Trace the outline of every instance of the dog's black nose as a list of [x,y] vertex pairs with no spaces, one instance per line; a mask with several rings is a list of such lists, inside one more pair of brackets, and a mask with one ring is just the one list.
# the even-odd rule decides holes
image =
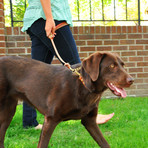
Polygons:
[[128,77],[127,79],[127,83],[131,85],[132,83],[133,85],[134,79],[133,77],[132,77]]

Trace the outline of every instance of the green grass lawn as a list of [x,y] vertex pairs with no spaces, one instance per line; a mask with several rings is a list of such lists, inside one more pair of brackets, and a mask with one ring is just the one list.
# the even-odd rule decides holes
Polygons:
[[[107,123],[99,126],[109,144],[111,145],[111,148],[148,148],[148,97],[143,98],[137,98],[115,99],[107,99],[101,100],[99,109],[99,113],[108,114],[114,112],[115,114],[113,118]],[[56,148],[97,148],[98,146],[89,134],[81,124],[80,121],[76,121],[70,120],[72,121],[63,122],[58,125],[55,130],[49,143],[49,147]],[[41,130],[27,129],[27,130],[22,128],[22,105],[18,105],[16,113],[7,131],[5,139],[5,148],[36,148],[37,146]],[[38,121],[43,124],[44,117],[38,112]]]

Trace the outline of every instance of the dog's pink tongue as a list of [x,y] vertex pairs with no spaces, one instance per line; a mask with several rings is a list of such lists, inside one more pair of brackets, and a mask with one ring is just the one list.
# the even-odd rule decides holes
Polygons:
[[125,98],[127,96],[126,92],[123,88],[119,88],[115,87],[117,94],[118,92],[121,96],[121,97]]
[[107,83],[109,88],[112,90],[115,95],[120,96],[124,98],[127,96],[126,91],[122,88],[118,88],[114,85],[111,83],[109,82]]

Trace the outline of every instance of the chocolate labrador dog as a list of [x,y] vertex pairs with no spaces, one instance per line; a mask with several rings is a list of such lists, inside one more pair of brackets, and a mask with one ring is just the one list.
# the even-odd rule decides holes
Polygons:
[[60,122],[68,120],[74,120],[81,119],[81,122],[101,148],[109,148],[109,145],[103,136],[99,128],[96,123],[96,118],[98,111],[98,105],[102,94],[105,90],[109,88],[115,95],[122,97],[126,97],[125,87],[129,87],[133,82],[133,78],[125,71],[123,61],[116,54],[108,53],[101,53],[97,52],[82,61],[82,64],[78,64],[71,66],[81,75],[79,76],[67,68],[63,66],[55,66],[43,63],[38,61],[20,57],[14,56],[8,56],[0,58],[0,148],[4,148],[4,141],[5,133],[15,113],[17,103],[20,98],[27,102],[41,112],[45,116],[45,120],[38,145],[38,148],[47,148],[51,136],[55,128]]

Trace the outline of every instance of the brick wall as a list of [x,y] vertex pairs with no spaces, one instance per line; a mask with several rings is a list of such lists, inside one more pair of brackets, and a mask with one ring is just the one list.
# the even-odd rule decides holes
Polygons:
[[[128,95],[137,96],[148,96],[148,27],[144,26],[110,26],[106,27],[102,26],[89,27],[85,26],[87,27],[74,27],[72,28],[72,32],[76,41],[76,42],[81,59],[82,59],[88,56],[92,53],[98,51],[104,51],[115,52],[119,54],[125,62],[127,71],[135,78],[135,82],[133,86],[129,89],[127,89],[127,91]],[[17,27],[13,28],[9,27],[5,29],[6,35],[6,54],[9,55],[17,55],[30,57],[30,56],[31,48],[30,50],[31,43],[29,38],[27,34],[20,32],[21,28]],[[112,96],[112,95],[109,90],[105,94],[105,96]],[[54,58],[53,64],[59,64],[58,60]]]
[[4,26],[5,26],[4,11],[4,7],[3,0],[0,0],[0,54],[1,56],[5,55],[5,46],[6,48],[5,39],[5,30]]

